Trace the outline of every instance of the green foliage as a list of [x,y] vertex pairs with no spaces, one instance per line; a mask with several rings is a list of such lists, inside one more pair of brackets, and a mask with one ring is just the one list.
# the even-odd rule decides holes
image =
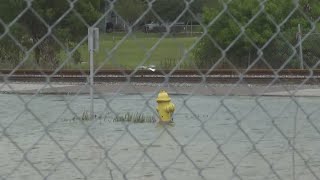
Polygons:
[[13,64],[18,64],[19,59],[20,59],[22,54],[17,46],[16,46],[14,41],[7,37],[4,38],[0,40],[0,54],[1,54],[0,58],[0,62],[2,66],[2,68],[14,68]]
[[[186,22],[191,20],[194,21],[194,18],[188,11],[184,12],[184,11],[187,7],[185,1],[177,0],[157,0],[152,4],[152,8],[157,14],[161,19],[162,21],[167,22],[172,22],[177,19],[178,19],[179,22]],[[202,14],[204,6],[205,7],[212,7],[216,4],[218,0],[190,0],[190,5],[188,8],[194,15],[201,14]],[[158,17],[156,17],[152,16],[151,20],[155,21],[159,21]],[[181,18],[177,18],[182,14]]]
[[[250,59],[254,59],[258,57],[258,49],[262,50],[265,58],[268,59],[268,63],[274,68],[278,68],[295,52],[293,50],[297,43],[296,36],[298,24],[300,24],[304,32],[308,32],[315,28],[314,18],[320,16],[320,5],[319,1],[313,0],[307,0],[301,1],[297,9],[295,9],[295,3],[291,0],[271,0],[262,2],[255,0],[236,0],[230,1],[224,0],[223,2],[227,7],[226,11],[223,7],[223,4],[210,8],[205,9],[204,15],[204,21],[208,26],[208,36],[202,40],[194,51],[198,66],[201,68],[209,68],[215,63],[223,57],[224,58],[221,62],[231,64],[236,67],[245,68],[250,64]],[[305,6],[310,6],[312,10],[306,10]],[[264,68],[267,64],[260,63]],[[287,52],[281,52],[284,48]],[[226,55],[222,56],[224,50]],[[294,66],[294,59],[291,65]],[[210,65],[208,67],[208,61]],[[280,33],[278,32],[279,27]]]
[[139,0],[117,0],[115,4],[115,10],[119,16],[125,20],[131,25],[142,16],[143,12],[145,11],[147,6],[146,5],[143,1]]
[[182,60],[181,57],[177,58],[175,58],[165,57],[164,60],[161,60],[158,66],[160,66],[157,68],[165,70],[176,68],[179,69],[192,69],[194,68],[194,64],[191,62],[189,61],[191,60],[185,59],[179,66],[178,63]]
[[[100,10],[101,0],[79,0],[74,3],[73,11],[68,0],[56,0],[52,1],[44,0],[35,0],[31,1],[17,0],[7,0],[6,3],[0,3],[0,16],[3,21],[8,27],[10,32],[14,37],[22,46],[23,48],[27,50],[36,45],[33,56],[37,65],[42,65],[51,67],[52,68],[56,67],[59,63],[57,56],[63,47],[50,35],[54,35],[64,46],[72,48],[71,44],[77,43],[85,37],[87,32],[87,26],[91,26],[98,20],[101,15]],[[7,51],[7,43],[1,38],[0,49]],[[18,61],[11,56],[14,65]],[[44,38],[49,32],[51,34]],[[3,31],[2,29],[0,26],[0,32]]]
[[26,6],[27,5],[25,1],[19,0],[8,0],[5,2],[1,2],[0,5],[0,16],[2,21],[4,21],[4,23],[8,24],[14,20],[22,11]]
[[[171,22],[177,19],[180,14],[182,14],[181,18],[177,20],[187,22],[191,20],[195,21],[189,12],[182,13],[186,7],[185,1],[177,0],[162,0],[152,1],[152,8],[153,12],[149,8],[149,0],[114,0],[114,9],[117,15],[118,15],[123,19],[131,26],[136,20],[140,19],[137,25],[141,25],[145,23],[153,21],[154,22],[161,22],[159,21],[167,22]],[[216,4],[217,0],[190,0],[189,10],[193,12],[195,15],[203,13],[203,7],[211,7]],[[110,1],[106,6],[110,7]],[[156,16],[154,13],[156,11]],[[147,13],[144,15],[142,14]]]
[[77,50],[73,53],[72,57],[73,59],[73,63],[78,64],[82,63],[81,62],[81,55],[79,51]]
[[154,11],[160,16],[163,21],[167,22],[171,22],[175,20],[183,11],[184,7],[185,9],[185,5],[184,1],[176,0],[162,0],[160,1],[155,1],[152,6]]
[[309,60],[305,63],[310,67],[312,67],[316,65],[316,63],[319,63],[320,53],[319,47],[320,43],[320,35],[318,34],[314,34],[316,35],[311,35],[307,38],[305,40],[303,43],[304,60],[305,59]]

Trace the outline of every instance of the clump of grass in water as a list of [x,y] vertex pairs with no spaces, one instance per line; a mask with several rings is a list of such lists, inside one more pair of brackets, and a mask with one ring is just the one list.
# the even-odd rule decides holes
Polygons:
[[[78,120],[85,121],[89,121],[91,120],[90,113],[88,111],[84,111],[81,116],[74,116],[71,120],[73,121]],[[94,119],[106,119],[108,116],[108,114],[104,115],[99,115],[95,114],[94,117]],[[69,119],[64,119],[67,120]]]
[[88,111],[84,111],[80,117],[75,116],[72,118],[73,122],[74,120],[89,121],[90,119],[90,115]]
[[140,113],[127,113],[123,116],[118,116],[113,119],[113,122],[123,122],[140,123],[151,123],[155,122],[155,120],[153,116],[147,116]]
[[[112,122],[123,122],[140,123],[152,123],[156,122],[155,118],[152,116],[148,116],[141,113],[127,113],[123,116],[121,116],[121,115],[114,118],[113,118]],[[91,121],[90,114],[88,111],[84,111],[81,116],[75,116],[70,120],[74,121],[76,120],[85,121]],[[95,120],[99,119],[97,120],[105,119],[103,120],[110,119],[110,115],[109,117],[107,113],[106,115],[95,115],[94,118]]]

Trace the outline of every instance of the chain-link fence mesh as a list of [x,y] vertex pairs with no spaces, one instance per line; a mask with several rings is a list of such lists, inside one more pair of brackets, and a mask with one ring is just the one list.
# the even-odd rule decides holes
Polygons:
[[[318,0],[128,0],[2,0],[0,4],[0,58],[2,83],[0,89],[1,93],[0,128],[0,179],[193,179],[320,179],[320,156],[319,103],[316,71],[319,64],[319,34],[320,4]],[[176,107],[173,117],[174,124],[166,125],[158,124],[159,116],[156,110],[158,92],[163,89],[167,91]],[[88,30],[92,26],[100,29],[99,50],[90,56],[88,49]],[[253,83],[244,77],[253,69],[262,69],[272,74],[266,78],[260,74],[253,75],[257,83]],[[279,73],[287,69],[304,69],[307,75],[290,74],[284,77]],[[90,58],[94,59],[94,79],[99,81],[92,85],[88,74]],[[226,69],[233,72],[233,77],[223,74],[211,74]],[[125,80],[119,81],[114,80],[121,76]],[[294,84],[290,79],[299,78]],[[28,82],[14,81],[20,78]],[[219,79],[212,83],[209,78]],[[192,83],[193,77],[199,78]],[[94,93],[89,96],[90,88]],[[67,83],[64,78],[71,78]]]

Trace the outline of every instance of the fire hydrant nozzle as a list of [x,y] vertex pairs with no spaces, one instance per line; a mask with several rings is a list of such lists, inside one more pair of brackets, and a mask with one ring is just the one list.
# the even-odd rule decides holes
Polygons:
[[160,120],[160,122],[168,122],[172,121],[172,115],[175,109],[175,105],[171,102],[171,99],[166,91],[163,90],[159,92],[157,100],[158,105],[156,109],[159,114]]

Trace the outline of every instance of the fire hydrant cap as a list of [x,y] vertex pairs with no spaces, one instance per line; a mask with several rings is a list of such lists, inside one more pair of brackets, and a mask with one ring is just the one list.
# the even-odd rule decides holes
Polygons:
[[160,91],[160,93],[158,95],[157,102],[166,102],[171,101],[171,99],[166,91]]
[[174,112],[175,108],[175,107],[173,103],[168,103],[170,104],[166,106],[166,110],[169,114],[170,113]]

